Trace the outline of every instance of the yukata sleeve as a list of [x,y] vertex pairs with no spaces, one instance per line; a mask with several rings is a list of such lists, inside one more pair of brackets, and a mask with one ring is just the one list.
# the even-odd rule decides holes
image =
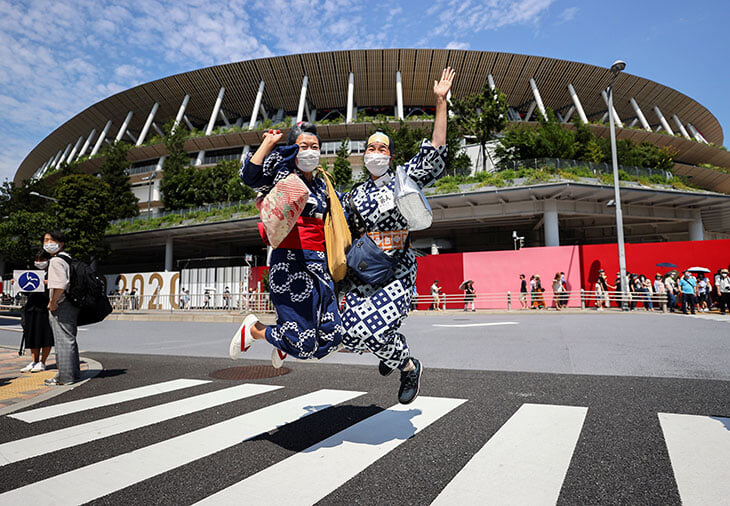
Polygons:
[[263,164],[259,165],[251,162],[252,154],[249,154],[239,170],[239,174],[243,183],[257,191],[264,193],[268,193],[279,178],[277,177],[281,169],[283,157],[278,150],[274,150],[265,158]]
[[443,176],[445,169],[446,157],[448,150],[448,145],[442,145],[437,148],[433,146],[430,140],[424,139],[421,143],[418,153],[410,160],[404,164],[407,174],[423,189],[431,185],[438,179]]

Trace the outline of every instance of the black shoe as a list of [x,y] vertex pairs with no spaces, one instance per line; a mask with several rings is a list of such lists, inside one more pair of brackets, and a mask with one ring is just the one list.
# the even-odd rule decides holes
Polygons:
[[400,387],[398,395],[400,404],[409,404],[417,397],[420,389],[420,381],[423,369],[420,361],[412,357],[411,359],[415,367],[413,370],[407,372],[401,371]]
[[391,374],[394,370],[386,365],[382,360],[378,365],[378,370],[381,376],[385,377]]

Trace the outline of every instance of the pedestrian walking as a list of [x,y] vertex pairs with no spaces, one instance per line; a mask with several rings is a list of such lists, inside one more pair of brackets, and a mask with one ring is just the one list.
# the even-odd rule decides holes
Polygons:
[[562,297],[564,289],[560,272],[556,272],[555,276],[552,282],[553,296],[553,304],[556,310],[559,311],[562,309]]
[[519,289],[520,294],[519,299],[520,297],[521,310],[528,309],[527,294],[528,290],[527,289],[527,282],[524,274],[520,274],[519,279],[520,277],[520,291]]
[[471,311],[474,312],[475,310],[475,299],[476,295],[472,280],[468,280],[465,285],[464,289],[465,293],[464,302],[464,312],[468,311],[468,307],[471,306]]

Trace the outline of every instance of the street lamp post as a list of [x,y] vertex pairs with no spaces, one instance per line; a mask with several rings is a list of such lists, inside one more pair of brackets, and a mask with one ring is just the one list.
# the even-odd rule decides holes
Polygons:
[[613,85],[618,74],[625,69],[626,63],[620,60],[616,60],[612,65],[610,69],[612,75],[608,91],[608,110],[611,148],[614,183],[614,196],[616,211],[616,221],[620,276],[621,288],[621,307],[623,311],[627,310],[627,300],[628,286],[626,274],[626,267],[624,237],[623,223],[619,183],[618,164],[617,155],[614,111],[613,104]]
[[156,172],[148,176],[140,179],[143,181],[148,181],[148,202],[147,211],[148,213],[147,218],[149,219],[151,211],[151,190],[154,183],[153,182],[156,177]]
[[28,193],[33,196],[34,196],[48,200],[58,203],[58,200],[55,198],[43,195],[38,193],[38,192],[33,191]]

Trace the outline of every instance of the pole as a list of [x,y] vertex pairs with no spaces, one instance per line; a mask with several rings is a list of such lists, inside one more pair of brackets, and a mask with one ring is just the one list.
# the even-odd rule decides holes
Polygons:
[[621,307],[623,311],[627,310],[626,304],[627,300],[627,290],[628,286],[627,282],[623,224],[621,202],[620,196],[615,126],[614,117],[611,113],[613,106],[613,86],[617,74],[613,71],[611,82],[609,87],[608,102],[611,149],[614,181],[614,189],[616,209],[616,215],[617,237],[621,285]]

